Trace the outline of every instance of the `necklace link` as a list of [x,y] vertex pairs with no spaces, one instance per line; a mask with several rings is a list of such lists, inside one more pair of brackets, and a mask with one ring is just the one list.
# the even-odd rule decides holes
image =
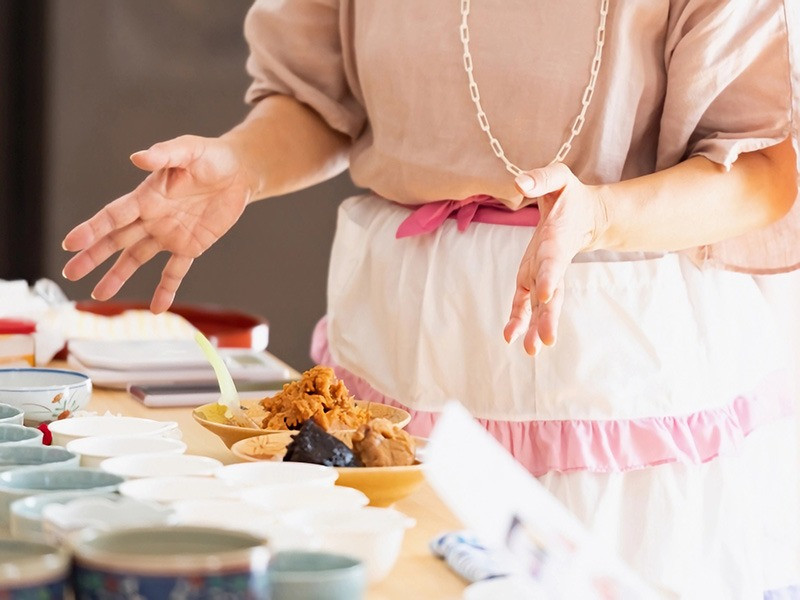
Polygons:
[[[479,89],[473,75],[474,69],[473,61],[469,46],[470,36],[468,21],[471,5],[471,0],[460,0],[461,19],[460,30],[460,36],[463,47],[463,65],[469,81],[469,92],[476,109],[476,114],[481,130],[486,133],[491,148],[495,155],[504,163],[506,170],[515,176],[522,174],[523,170],[510,161],[506,156],[501,144],[492,133],[488,118],[482,106]],[[591,64],[589,81],[583,93],[581,103],[581,109],[578,115],[574,120],[568,136],[559,149],[555,157],[549,164],[553,164],[564,160],[572,148],[572,142],[580,133],[586,121],[586,113],[593,98],[597,79],[602,63],[602,53],[606,36],[606,23],[610,0],[600,0],[600,19],[595,38],[596,42],[595,53]]]

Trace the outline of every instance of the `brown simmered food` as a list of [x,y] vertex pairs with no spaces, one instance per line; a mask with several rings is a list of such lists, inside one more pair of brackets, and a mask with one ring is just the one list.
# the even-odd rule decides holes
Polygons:
[[413,465],[415,458],[415,443],[413,438],[405,431],[395,426],[388,419],[376,418],[361,426],[352,436],[352,444],[354,452],[365,466],[370,467],[395,466],[404,466]]
[[260,426],[265,429],[299,429],[304,422],[311,419],[325,431],[333,431],[357,428],[369,420],[369,411],[365,408],[357,406],[343,382],[336,377],[332,368],[324,366],[316,366],[304,373],[298,381],[284,385],[283,390],[274,396],[265,398],[259,402],[266,414]]

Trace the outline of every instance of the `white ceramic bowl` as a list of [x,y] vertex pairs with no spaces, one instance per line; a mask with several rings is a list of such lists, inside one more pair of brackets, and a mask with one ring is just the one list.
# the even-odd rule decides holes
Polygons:
[[363,561],[366,566],[368,581],[375,583],[386,577],[393,567],[400,553],[405,530],[415,525],[415,520],[393,509],[372,507],[355,509],[320,511],[307,511],[299,510],[284,516],[281,520],[287,526],[296,530],[300,536],[311,537],[315,539],[320,550],[353,556]]
[[276,523],[275,515],[257,506],[247,504],[235,498],[224,498],[202,500],[194,499],[175,502],[170,505],[173,512],[171,519],[171,524],[200,526],[239,530],[267,537],[271,527]]
[[51,504],[62,504],[80,497],[90,497],[94,495],[92,490],[70,490],[68,491],[39,494],[18,499],[11,503],[10,510],[10,532],[15,538],[39,542],[49,542],[44,532],[42,520],[45,507]]
[[169,524],[172,513],[171,509],[162,505],[143,502],[114,494],[107,496],[90,496],[74,497],[63,502],[45,504],[41,511],[41,525],[44,537],[54,543],[64,543],[72,534],[87,528],[106,530],[137,527],[164,526]]
[[0,447],[6,446],[25,445],[29,445],[38,446],[42,444],[43,434],[41,430],[34,428],[21,425],[11,424],[0,424]]
[[134,454],[136,455],[121,456],[105,459],[100,465],[101,469],[128,479],[135,479],[147,477],[206,476],[212,476],[217,469],[223,465],[220,461],[206,456],[179,454]]
[[0,423],[15,424],[22,425],[24,421],[24,412],[21,408],[7,404],[0,403]]
[[215,474],[217,478],[239,487],[274,486],[283,488],[333,486],[338,476],[334,468],[319,465],[297,462],[278,462],[264,461],[262,462],[241,463],[224,466],[217,470]]
[[181,437],[175,421],[159,421],[145,418],[107,415],[109,416],[89,416],[64,419],[50,423],[48,427],[53,437],[52,445],[63,446],[74,439],[97,436],[142,436]]
[[127,481],[120,486],[119,491],[122,495],[139,500],[167,504],[182,500],[197,499],[221,499],[235,497],[235,488],[224,481],[210,477],[200,477],[182,476],[180,477],[160,477],[136,479]]
[[188,447],[184,442],[175,439],[153,436],[97,436],[76,439],[67,443],[66,449],[81,456],[81,466],[90,467],[98,467],[106,458],[134,455],[154,454],[175,455],[182,455]]
[[368,497],[360,491],[353,488],[338,486],[321,487],[310,491],[305,487],[294,487],[286,488],[266,485],[246,488],[240,490],[237,495],[247,503],[271,512],[283,512],[306,509],[333,510],[355,509],[366,506],[369,501]]
[[10,368],[0,370],[0,402],[22,409],[25,415],[25,421],[34,424],[41,422],[54,420],[82,409],[89,403],[92,387],[90,378],[84,374],[75,371],[45,368]]
[[0,473],[0,528],[7,526],[9,519],[9,509],[12,502],[18,499],[34,495],[53,492],[76,490],[91,490],[95,493],[114,492],[123,480],[118,476],[95,469],[89,469],[78,467],[55,468],[51,467],[27,467],[7,471]]

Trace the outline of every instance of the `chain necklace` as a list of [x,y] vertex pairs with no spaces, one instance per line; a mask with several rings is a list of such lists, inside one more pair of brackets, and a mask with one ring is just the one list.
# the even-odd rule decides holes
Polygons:
[[[469,80],[469,92],[477,112],[477,117],[481,130],[485,132],[494,153],[504,164],[506,169],[516,177],[524,172],[507,158],[499,140],[492,134],[488,119],[481,104],[479,89],[473,75],[473,61],[469,46],[470,36],[468,22],[471,0],[460,0],[461,10],[461,16],[460,35],[463,46],[463,65]],[[581,110],[573,122],[569,136],[563,144],[550,164],[563,161],[571,149],[573,141],[580,133],[585,122],[585,115],[593,97],[596,82],[602,60],[602,52],[605,40],[606,26],[606,19],[608,11],[609,0],[600,0],[600,20],[596,34],[596,47],[594,57],[592,61],[589,81],[583,93]]]

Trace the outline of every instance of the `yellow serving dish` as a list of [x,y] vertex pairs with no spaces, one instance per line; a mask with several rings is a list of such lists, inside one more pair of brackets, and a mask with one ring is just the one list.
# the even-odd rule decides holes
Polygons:
[[[387,507],[406,497],[419,487],[424,478],[423,463],[418,460],[415,464],[407,466],[379,467],[337,467],[338,477],[335,484],[357,489],[368,496],[370,506]],[[288,442],[282,435],[266,434],[241,440],[232,445],[231,449],[236,456],[245,461],[282,460]],[[423,438],[415,437],[418,458],[427,441]]]

